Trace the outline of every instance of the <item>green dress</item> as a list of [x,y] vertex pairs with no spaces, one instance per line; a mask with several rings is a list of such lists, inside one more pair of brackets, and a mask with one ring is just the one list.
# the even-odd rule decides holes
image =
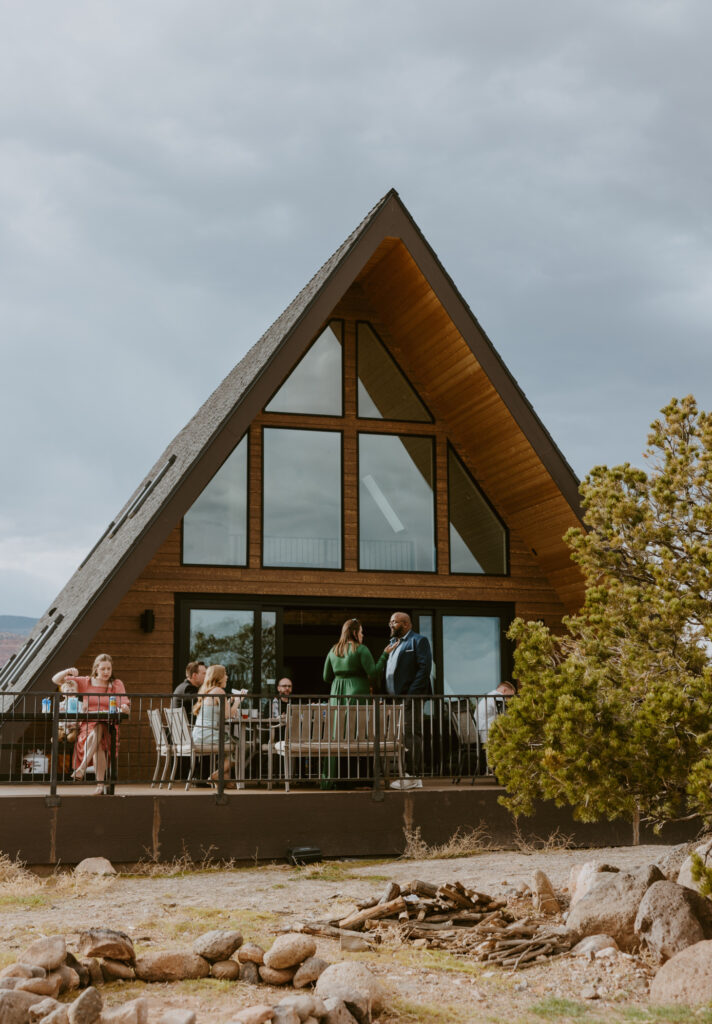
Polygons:
[[[325,661],[323,672],[324,681],[331,684],[330,704],[353,704],[359,702],[359,697],[370,695],[371,686],[376,684],[378,677],[378,670],[370,651],[364,644],[356,646],[349,645],[346,655],[342,657],[338,656],[333,649],[328,654]],[[322,774],[321,789],[331,789],[339,772],[339,757],[331,757],[325,759],[322,765]]]

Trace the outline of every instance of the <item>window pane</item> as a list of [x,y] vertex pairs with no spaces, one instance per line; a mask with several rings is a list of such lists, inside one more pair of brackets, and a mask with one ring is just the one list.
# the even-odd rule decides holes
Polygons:
[[[427,638],[430,644],[432,655],[430,679],[432,692],[436,692],[435,688],[436,672],[436,656],[433,632],[433,616],[430,614],[420,614],[419,619],[418,632]],[[427,702],[428,708],[431,702]]]
[[190,647],[189,660],[202,660],[208,665],[221,663],[227,670],[230,689],[253,688],[253,651],[254,611],[246,610],[190,609]]
[[336,323],[327,327],[312,345],[305,355],[265,408],[269,412],[295,413],[342,416],[343,407],[341,325]]
[[452,449],[449,450],[450,571],[454,573],[490,574],[505,574],[507,570],[507,539],[505,530],[473,480]]
[[435,571],[433,468],[433,443],[430,438],[359,434],[359,496],[360,566],[361,570]]
[[443,616],[442,624],[443,646],[444,694],[485,694],[501,683],[500,638],[500,621],[498,617],[463,616]]
[[341,568],[341,433],[270,428],[264,430],[263,474],[264,478],[263,539],[263,564],[267,566]]
[[358,362],[358,417],[421,422],[431,422],[430,415],[376,334],[368,324],[359,323],[357,330]]
[[261,637],[262,649],[261,680],[263,693],[273,695],[276,689],[276,613],[272,611],[262,612],[262,632]]
[[246,565],[247,507],[247,436],[246,434],[183,518],[183,562],[191,564]]

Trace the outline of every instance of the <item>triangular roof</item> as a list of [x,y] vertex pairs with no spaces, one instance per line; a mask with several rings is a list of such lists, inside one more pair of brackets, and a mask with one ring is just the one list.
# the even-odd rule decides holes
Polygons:
[[549,562],[543,567],[567,607],[574,607],[580,599],[581,581],[561,540],[562,530],[580,520],[578,480],[395,191],[391,190],[382,198],[225,379],[169,445],[42,618],[23,647],[0,672],[0,692],[25,689],[39,683],[48,685],[50,675],[80,654],[207,483],[308,346],[347,290],[355,283],[372,280],[380,265],[401,254],[399,275],[411,285],[417,281],[434,299],[440,319],[447,318],[449,330],[468,346],[478,373],[483,373],[506,408],[511,427],[525,437],[533,482],[548,492],[528,530],[526,514],[517,526],[527,543]]

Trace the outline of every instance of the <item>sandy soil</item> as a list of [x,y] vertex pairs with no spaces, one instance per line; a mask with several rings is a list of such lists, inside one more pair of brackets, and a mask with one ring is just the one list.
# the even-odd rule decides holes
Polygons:
[[[571,865],[595,858],[625,869],[661,861],[670,848],[658,846],[595,850],[566,850],[534,853],[492,852],[468,858],[418,861],[343,861],[302,868],[279,865],[156,876],[121,875],[106,879],[78,879],[70,875],[40,879],[24,874],[0,884],[0,964],[11,962],[29,941],[41,934],[65,933],[71,948],[82,928],[100,925],[129,932],[138,950],[189,947],[195,937],[212,928],[238,927],[246,939],[269,945],[276,931],[300,920],[339,916],[353,907],[354,901],[379,894],[388,880],[406,882],[416,877],[436,883],[456,879],[488,894],[512,896],[517,883],[529,883],[534,868],[544,869],[558,892],[565,890]],[[352,957],[368,963],[393,992],[392,1009],[380,1019],[387,1022],[441,1024],[474,1021],[569,1021],[585,1014],[586,1020],[640,1020],[653,970],[644,958],[619,954],[612,960],[559,959],[515,973],[484,965],[437,950],[414,950],[408,945],[387,944],[370,953],[342,954],[335,940],[318,939],[318,953],[329,961]],[[142,993],[156,1006],[193,1006],[200,1024],[224,1024],[239,1007],[264,1000],[279,1002],[280,990],[209,980],[166,985],[117,982],[104,988],[105,1003],[113,1005]],[[594,988],[598,993],[596,1000],[586,999]],[[519,913],[527,908],[519,900]]]

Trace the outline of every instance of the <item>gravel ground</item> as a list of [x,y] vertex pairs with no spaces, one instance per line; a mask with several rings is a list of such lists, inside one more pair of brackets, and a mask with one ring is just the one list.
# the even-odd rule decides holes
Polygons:
[[[416,877],[436,884],[455,879],[492,896],[511,895],[518,883],[529,883],[536,867],[546,872],[556,890],[563,895],[572,865],[595,858],[625,869],[661,861],[670,850],[667,846],[610,849],[542,851],[533,853],[489,852],[468,858],[416,861],[340,861],[300,869],[283,865],[91,879],[63,875],[42,879],[23,872],[0,883],[0,963],[10,963],[30,940],[41,934],[64,933],[70,945],[83,928],[100,925],[127,931],[138,949],[189,948],[193,939],[213,927],[238,927],[246,939],[269,945],[275,931],[299,920],[338,916],[353,908],[353,901],[379,894],[387,881],[407,882]],[[439,950],[413,950],[410,946],[386,943],[370,953],[341,954],[337,941],[318,939],[318,954],[329,961],[347,958],[361,959],[382,977],[394,995],[392,1009],[380,1019],[391,1024],[454,1024],[507,1019],[509,1023],[548,1020],[653,1020],[644,1011],[652,968],[645,958],[618,954],[610,960],[585,961],[564,957],[514,973],[460,958]],[[155,1006],[193,1006],[200,1024],[224,1024],[239,1007],[263,1000],[279,1001],[279,989],[205,980],[153,986],[116,982],[102,990],[110,1006],[141,993]],[[527,909],[527,899],[516,902],[519,915]],[[675,1015],[654,1019],[676,1021]]]

